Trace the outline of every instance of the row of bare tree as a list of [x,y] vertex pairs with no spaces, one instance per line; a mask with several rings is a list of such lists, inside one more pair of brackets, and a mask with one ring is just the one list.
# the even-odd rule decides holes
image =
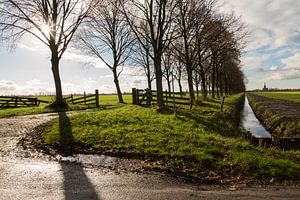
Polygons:
[[[52,68],[56,89],[56,101],[58,105],[63,105],[63,101],[59,71],[59,62],[70,43],[73,40],[76,47],[81,49],[85,53],[101,59],[113,73],[114,80],[120,102],[123,102],[119,81],[119,77],[126,63],[136,68],[142,67],[147,77],[148,87],[152,90],[152,84],[154,80],[157,92],[158,109],[164,108],[163,93],[163,79],[167,81],[169,91],[171,91],[171,85],[175,79],[182,94],[182,81],[187,80],[191,105],[195,102],[195,94],[199,95],[200,90],[204,97],[210,94],[214,97],[245,91],[244,76],[240,69],[240,59],[243,40],[245,36],[244,29],[239,20],[232,15],[220,14],[216,12],[216,0],[84,0],[37,0],[33,1],[25,0],[0,0],[0,31],[2,38],[15,41],[28,32],[40,40],[50,48]],[[45,25],[49,27],[49,33],[42,28]]]

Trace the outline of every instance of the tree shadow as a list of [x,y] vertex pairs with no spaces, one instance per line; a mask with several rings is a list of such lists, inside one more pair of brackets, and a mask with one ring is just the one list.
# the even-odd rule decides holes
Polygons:
[[227,121],[230,120],[234,121],[234,119],[228,114],[212,111],[210,117],[206,117],[200,114],[197,114],[193,112],[178,111],[176,117],[182,121],[192,120],[193,121],[197,124],[203,124],[205,130],[214,132],[220,135],[227,137],[236,137],[240,136],[240,133],[238,125],[234,126],[230,123]]
[[100,200],[100,199],[96,192],[94,187],[85,173],[82,166],[80,164],[76,164],[65,162],[60,162],[64,177],[64,188],[65,200],[74,200],[78,199],[79,200],[83,199],[94,200]]
[[[100,200],[100,199],[96,192],[94,187],[85,173],[82,166],[79,164],[74,164],[66,162],[60,162],[61,167],[63,172],[64,180],[64,188],[65,200],[85,199],[94,200]],[[70,121],[66,113],[61,111],[59,114],[59,119],[60,141],[62,146],[66,148],[68,152],[72,153],[74,143],[74,139],[72,133],[72,129]]]

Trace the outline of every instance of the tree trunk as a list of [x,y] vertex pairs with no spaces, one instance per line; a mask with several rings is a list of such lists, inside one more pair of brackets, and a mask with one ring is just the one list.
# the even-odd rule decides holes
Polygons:
[[196,71],[194,71],[195,77],[194,76],[194,81],[196,89],[196,96],[199,97],[199,86],[200,80],[199,79],[200,77],[198,76],[200,76],[198,72]]
[[220,92],[218,84],[217,83],[216,90],[217,94],[217,98],[220,98]]
[[150,66],[149,55],[150,57],[149,49],[146,49],[146,64],[147,76],[148,88],[151,92],[152,89],[151,80],[151,73]]
[[208,82],[208,91],[210,96],[212,94],[211,89],[211,84],[212,83]]
[[117,72],[115,69],[113,72],[114,77],[114,81],[116,88],[118,97],[119,103],[124,103],[123,99],[122,94],[119,83]]
[[205,72],[203,68],[203,66],[201,66],[200,69],[201,83],[202,92],[204,99],[207,97],[207,92],[206,83]]
[[212,78],[212,85],[211,83],[212,91],[212,98],[215,98],[215,67],[213,67]]
[[54,79],[55,86],[56,92],[56,103],[55,101],[56,106],[57,106],[61,107],[66,105],[63,99],[62,91],[62,87],[61,82],[59,70],[59,60],[60,62],[58,55],[57,48],[52,48],[51,52],[52,54],[51,61],[52,67],[52,71]]
[[219,82],[220,84],[220,80],[219,73],[220,75],[219,70],[217,70],[216,73],[216,81],[215,79],[216,83],[217,97],[220,98],[220,87]]
[[216,81],[217,95],[218,98],[220,98],[221,87],[220,82],[221,77],[220,76],[220,67],[219,67],[216,72],[217,76]]
[[188,83],[189,90],[190,100],[190,109],[192,108],[195,98],[193,84],[192,69],[189,67],[187,67]]
[[147,65],[147,76],[148,88],[151,92],[152,88],[151,84],[152,80],[151,82],[151,76],[150,67],[151,66]]
[[169,95],[170,97],[171,95],[171,91],[172,93],[171,88],[171,82],[168,78],[167,80],[168,87]]
[[221,71],[219,77],[219,81],[220,95],[222,98],[223,94],[223,87],[224,89],[223,84],[221,73]]
[[180,77],[178,80],[177,78],[179,89],[180,95],[182,98],[183,94],[181,81]]
[[161,60],[161,56],[157,55],[156,55],[154,59],[155,72],[156,78],[156,82],[157,98],[157,102],[158,110],[160,110],[164,108],[163,90],[162,80],[163,76],[162,77]]
[[224,87],[225,95],[227,96],[229,94],[228,89],[228,85],[227,76],[225,73],[224,80]]
[[149,94],[147,96],[147,104],[148,106],[151,105],[152,97],[152,90],[151,81],[152,83],[151,78],[150,68],[148,64],[147,66],[147,78],[148,86]]

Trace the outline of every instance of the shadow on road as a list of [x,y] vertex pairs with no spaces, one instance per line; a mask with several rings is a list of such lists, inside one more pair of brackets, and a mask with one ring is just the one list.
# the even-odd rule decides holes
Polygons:
[[[66,162],[60,162],[64,177],[64,184],[65,200],[85,199],[94,200],[100,200],[96,192],[94,187],[84,172],[83,167],[79,164],[74,164]],[[69,149],[67,150],[72,150],[73,142],[74,142],[72,132],[72,128],[68,117],[65,112],[60,112],[59,115],[60,143],[65,147]]]

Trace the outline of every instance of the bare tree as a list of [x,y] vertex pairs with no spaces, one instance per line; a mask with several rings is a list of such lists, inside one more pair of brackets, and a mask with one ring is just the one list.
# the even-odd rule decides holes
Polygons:
[[85,25],[84,31],[79,38],[82,44],[82,48],[87,54],[98,57],[112,72],[118,96],[119,102],[124,103],[119,82],[119,77],[123,69],[124,65],[130,54],[134,40],[129,29],[125,16],[122,13],[120,9],[120,1],[116,0],[107,0],[100,4],[98,4],[96,8]]
[[[222,56],[226,51],[230,52],[232,48],[232,44],[244,39],[244,34],[239,34],[243,28],[243,25],[239,21],[233,14],[229,15],[220,15],[216,14],[207,19],[197,34],[197,41],[196,39],[197,47],[198,71],[201,78],[201,82],[202,94],[206,99],[207,93],[207,84],[211,88],[211,92],[213,99],[215,96],[215,91],[218,96],[223,93],[223,86],[222,82],[224,71],[221,66],[224,61],[224,56]],[[228,36],[231,35],[231,38]],[[238,37],[234,36],[237,35]]]
[[[168,49],[168,50],[164,52],[162,59],[163,63],[163,76],[167,82],[168,88],[169,93],[171,93],[172,92],[171,87],[172,82],[174,77],[174,70],[175,58],[173,57],[171,53],[172,49]],[[172,96],[171,95],[171,94],[168,95]]]
[[164,52],[168,47],[173,36],[174,30],[173,21],[174,17],[173,15],[175,7],[177,0],[142,0],[144,1],[136,0],[120,0],[124,3],[123,11],[130,25],[131,29],[135,35],[140,44],[146,49],[147,48],[146,44],[150,44],[153,52],[152,58],[154,63],[156,83],[157,96],[158,110],[164,108],[163,91],[162,79],[163,75],[162,68],[162,56]]
[[[197,37],[199,32],[200,32],[207,20],[211,19],[212,8],[214,5],[215,0],[205,0],[201,1],[193,0],[185,0],[183,1],[179,1],[176,11],[176,20],[177,30],[180,36],[173,44],[175,50],[178,55],[182,60],[181,61],[185,66],[187,74],[188,85],[189,89],[190,101],[190,108],[192,108],[193,103],[195,99],[194,91],[193,76],[193,72],[197,65]],[[181,43],[183,45],[177,45]]]
[[65,104],[63,100],[61,82],[59,70],[59,63],[64,53],[67,49],[75,33],[89,12],[94,6],[94,2],[91,0],[18,0],[0,0],[0,33],[2,38],[7,40],[10,42],[15,43],[25,34],[30,34],[39,40],[49,48],[51,52],[51,59],[52,69],[56,90],[56,106],[64,106]]
[[174,77],[176,80],[178,84],[179,92],[182,98],[183,95],[182,82],[182,81],[186,73],[184,69],[184,67],[181,62],[177,60],[175,61],[174,72]]
[[152,89],[152,81],[155,80],[155,75],[152,56],[153,52],[152,53],[151,45],[146,43],[146,40],[145,42],[145,47],[143,47],[139,42],[135,43],[133,51],[133,55],[130,57],[132,61],[133,64],[138,67],[141,67],[145,74],[147,78],[148,89],[151,91]]

